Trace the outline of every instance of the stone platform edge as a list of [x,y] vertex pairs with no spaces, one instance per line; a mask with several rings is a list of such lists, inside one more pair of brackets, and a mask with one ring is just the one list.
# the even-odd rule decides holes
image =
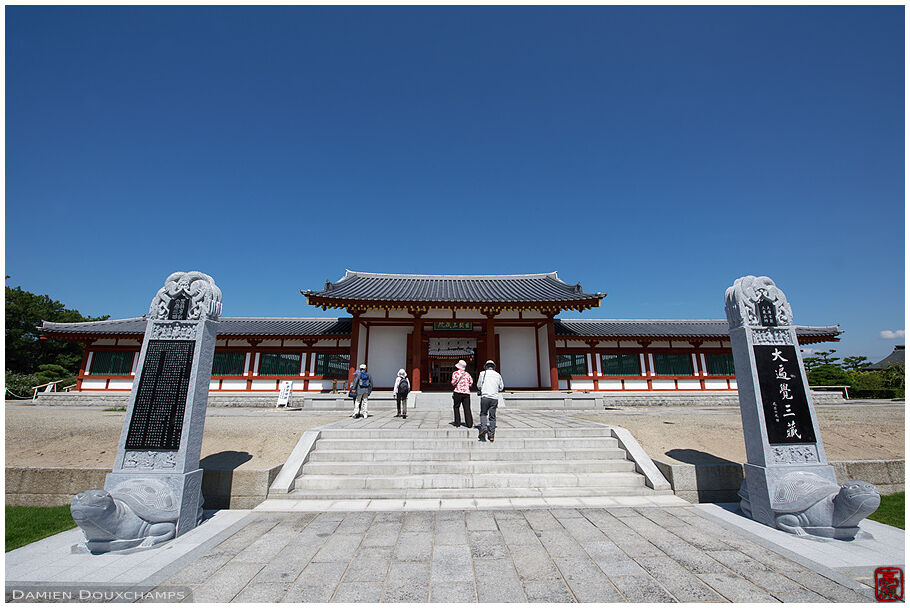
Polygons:
[[[689,464],[652,459],[654,463],[670,484],[675,495],[689,502],[696,503],[739,502],[737,493],[743,480],[743,464],[732,462]],[[869,460],[833,461],[829,463],[834,467],[838,483],[842,484],[855,478],[875,484],[883,496],[905,490],[905,459],[893,459],[891,460]]]
[[[560,390],[517,393],[505,393],[505,405],[507,409],[578,410],[600,410],[614,407],[693,406],[739,406],[737,391],[628,391],[594,392]],[[129,391],[115,394],[93,392],[39,393],[36,404],[49,406],[108,407],[127,406]],[[212,407],[252,407],[275,408],[278,391],[256,392],[209,392],[208,405]],[[321,393],[296,393],[293,397],[293,405],[307,411],[347,411],[351,409],[350,399],[345,394]],[[819,405],[843,404],[848,403],[839,392],[812,391],[813,401]],[[376,410],[394,409],[396,402],[391,393],[378,392],[370,398],[370,408]],[[438,408],[437,399],[446,400],[450,394],[420,393],[415,391],[412,395],[416,400],[423,396],[434,401],[433,410]],[[409,408],[415,407],[414,401],[409,400]],[[32,401],[22,401],[27,406]]]
[[[106,475],[110,473],[110,467],[99,468],[24,467],[6,466],[5,505],[16,506],[55,506],[68,504],[75,495],[85,490],[103,487]],[[205,509],[251,509],[265,500],[269,489],[281,469],[280,465],[268,469],[252,470],[237,470],[203,469],[203,492]]]

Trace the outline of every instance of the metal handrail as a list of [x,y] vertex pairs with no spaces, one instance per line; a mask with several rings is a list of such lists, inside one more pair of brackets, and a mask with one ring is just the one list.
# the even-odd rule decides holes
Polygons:
[[849,385],[810,385],[810,389],[837,389],[843,392],[844,399],[849,399],[848,392]]
[[[58,392],[56,385],[65,381],[71,380],[71,378],[66,378],[58,380],[32,387],[33,389],[33,393],[32,402],[36,401],[39,389],[47,387],[53,387],[52,390],[46,390],[41,392]],[[68,392],[77,385],[74,383],[63,388],[63,392]]]

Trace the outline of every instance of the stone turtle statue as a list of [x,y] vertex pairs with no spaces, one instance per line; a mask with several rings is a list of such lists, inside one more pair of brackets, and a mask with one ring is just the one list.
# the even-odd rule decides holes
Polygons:
[[[813,536],[840,539],[853,539],[860,533],[859,522],[879,508],[880,494],[873,484],[853,479],[840,486],[810,472],[798,471],[787,474],[778,483],[771,501],[777,527],[781,530],[801,536]],[[742,505],[743,511],[750,515],[748,497],[744,495]]]
[[85,548],[92,553],[118,551],[135,548],[148,548],[174,538],[179,514],[177,499],[172,489],[163,481],[150,478],[127,479],[108,491],[97,489],[85,491],[75,496],[70,504],[72,517],[82,530],[86,539]]

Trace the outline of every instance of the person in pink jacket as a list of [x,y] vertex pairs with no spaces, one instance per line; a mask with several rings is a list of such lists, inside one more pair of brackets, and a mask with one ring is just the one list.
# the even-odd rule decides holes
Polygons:
[[466,370],[467,362],[461,359],[456,365],[456,370],[452,373],[451,384],[453,387],[453,398],[454,420],[451,424],[457,427],[461,426],[461,419],[459,407],[461,406],[464,412],[465,426],[469,428],[473,427],[473,420],[471,408],[470,390],[474,380]]

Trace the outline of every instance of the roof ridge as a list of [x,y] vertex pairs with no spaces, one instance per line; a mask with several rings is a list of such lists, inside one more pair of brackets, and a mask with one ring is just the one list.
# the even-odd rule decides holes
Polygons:
[[370,278],[416,278],[439,279],[493,279],[528,278],[552,278],[562,281],[558,278],[557,271],[542,273],[520,274],[492,274],[488,275],[482,274],[417,274],[395,273],[378,273],[357,271],[346,269],[345,274],[339,281],[356,276]]

